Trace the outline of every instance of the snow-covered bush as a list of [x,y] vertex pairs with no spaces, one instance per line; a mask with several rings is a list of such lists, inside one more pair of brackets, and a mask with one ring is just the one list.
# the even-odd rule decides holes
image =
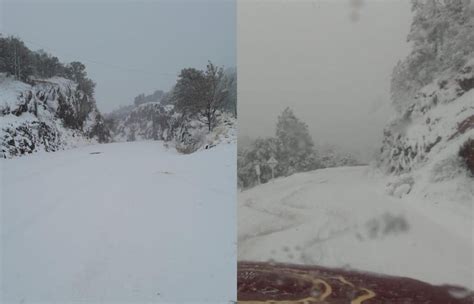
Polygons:
[[[264,183],[270,180],[272,176],[271,169],[267,164],[268,158],[273,157],[277,158],[280,154],[280,149],[281,145],[278,139],[269,137],[270,138],[261,138],[257,139],[248,147],[243,149],[239,149],[238,154],[238,162],[237,166],[239,187],[246,188],[257,185],[258,181],[258,177],[254,168],[258,165],[261,173],[260,180]],[[275,177],[284,176],[288,170],[279,163],[275,169]]]
[[408,175],[401,175],[403,176],[396,177],[393,181],[388,183],[386,187],[386,192],[390,195],[400,198],[408,194],[411,190],[413,186],[414,182],[414,180],[412,176]]
[[38,150],[51,151],[55,151],[61,148],[61,142],[59,134],[54,126],[50,126],[48,123],[35,120],[25,121],[18,123],[13,122],[4,124],[4,125],[0,133],[2,145],[1,147],[2,157],[6,157],[17,156],[31,153]]

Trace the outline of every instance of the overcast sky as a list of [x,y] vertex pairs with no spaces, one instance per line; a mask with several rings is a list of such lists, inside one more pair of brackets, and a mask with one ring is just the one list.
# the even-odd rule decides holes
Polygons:
[[374,148],[379,147],[383,128],[391,114],[389,104],[390,74],[397,61],[404,58],[409,50],[406,38],[411,22],[410,1],[351,1],[347,0],[333,1],[303,0],[295,1],[253,1],[243,0],[238,2],[238,84],[239,137],[274,136],[277,115],[287,106],[291,106],[298,117],[307,123],[315,142],[338,145],[353,151],[361,152],[367,161]]
[[121,105],[132,103],[135,96],[141,93],[152,93],[155,89],[169,90],[176,80],[176,76],[182,68],[189,67],[204,68],[208,60],[226,67],[236,66],[236,6],[233,0],[210,0],[124,1],[98,0],[94,1],[50,0],[0,0],[1,11],[0,24],[2,33],[18,35],[32,49],[36,50],[42,48],[56,56],[63,62],[78,60],[86,64],[89,76],[97,83],[96,92],[97,103],[101,111],[109,111]]

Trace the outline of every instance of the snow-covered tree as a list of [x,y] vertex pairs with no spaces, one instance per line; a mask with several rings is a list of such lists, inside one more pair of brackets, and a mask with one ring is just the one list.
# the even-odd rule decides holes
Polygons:
[[57,57],[53,56],[42,50],[39,50],[34,53],[33,57],[34,65],[34,70],[33,74],[41,78],[48,78],[59,75],[64,76],[65,72],[65,66],[61,63]]
[[278,118],[276,129],[276,136],[279,141],[280,146],[280,152],[277,157],[283,168],[287,168],[285,174],[290,174],[303,171],[311,170],[316,168],[316,162],[313,149],[314,145],[313,141],[308,131],[306,124],[298,119],[290,108],[286,108]]
[[177,108],[190,114],[195,115],[206,123],[210,132],[215,125],[216,119],[216,112],[222,109],[229,92],[228,83],[222,67],[218,67],[209,62],[205,71],[199,70],[192,68],[183,69],[180,74],[173,91],[173,95]]
[[0,72],[5,72],[9,75],[13,75],[16,79],[24,81],[28,80],[28,77],[32,75],[34,70],[33,59],[33,54],[25,45],[20,39],[12,36],[8,37],[0,37]]
[[261,182],[264,183],[271,179],[271,169],[267,161],[273,156],[278,162],[275,171],[275,177],[287,176],[297,172],[302,172],[316,169],[320,167],[319,163],[317,159],[313,141],[308,131],[306,124],[298,119],[290,108],[286,108],[278,118],[276,130],[276,137],[259,138],[250,143],[238,151],[238,179],[239,187],[245,188],[255,186],[257,182],[257,177],[255,169],[256,164],[260,166],[261,176]]
[[412,104],[414,96],[418,90],[432,81],[443,72],[450,70],[458,71],[474,53],[474,12],[473,5],[470,0],[412,0],[412,10],[414,15],[410,31],[407,40],[412,43],[412,50],[406,59],[398,63],[394,69],[392,76],[391,90],[393,103],[397,111],[403,112]]
[[[257,138],[249,147],[238,151],[238,178],[239,186],[243,188],[251,187],[256,185],[258,180],[255,168],[259,164],[261,173],[260,178],[263,184],[271,179],[271,169],[267,164],[268,159],[271,157],[277,157],[280,153],[279,148],[281,146],[278,139],[269,137],[267,138]],[[281,164],[276,167],[275,173],[275,177],[282,176],[287,170]]]

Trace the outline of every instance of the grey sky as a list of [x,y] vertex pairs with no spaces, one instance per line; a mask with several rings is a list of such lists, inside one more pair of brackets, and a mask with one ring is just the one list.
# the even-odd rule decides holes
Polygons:
[[180,70],[186,67],[204,68],[208,60],[226,67],[236,66],[236,6],[233,0],[117,1],[104,0],[87,1],[51,1],[0,0],[1,6],[0,26],[3,33],[14,34],[23,39],[28,46],[34,50],[42,48],[56,56],[63,62],[78,60],[86,64],[89,76],[97,83],[96,94],[97,104],[102,111],[109,111],[119,106],[132,103],[134,97],[140,93],[150,93],[157,89],[168,90],[173,85]]
[[397,61],[404,58],[410,49],[405,40],[411,23],[410,1],[317,1],[253,1],[243,0],[238,2],[238,75],[239,137],[274,136],[277,115],[287,106],[292,107],[296,115],[307,123],[314,139],[318,143],[335,144],[362,154],[366,160],[373,150],[380,145],[382,130],[391,114],[389,103],[390,74]]

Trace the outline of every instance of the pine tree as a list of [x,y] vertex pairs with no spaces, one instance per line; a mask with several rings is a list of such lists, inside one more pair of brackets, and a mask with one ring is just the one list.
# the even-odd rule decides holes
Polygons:
[[296,117],[291,109],[287,107],[278,118],[276,130],[276,136],[281,146],[278,160],[281,164],[283,168],[286,168],[286,174],[290,174],[297,172],[305,171],[315,169],[316,163],[313,150],[314,144],[312,139],[307,129],[307,125]]
[[424,86],[432,81],[444,71],[460,69],[474,53],[474,10],[470,0],[412,0],[413,21],[407,39],[413,45],[412,50],[405,60],[398,63],[394,69],[392,76],[391,88],[392,100],[397,111],[401,113],[407,109],[413,101],[414,95]]
[[186,113],[197,116],[208,126],[208,130],[211,131],[215,124],[216,116],[216,112],[223,109],[223,106],[228,94],[228,84],[222,68],[215,65],[209,62],[205,71],[203,71],[192,68],[183,69],[180,74],[177,82],[173,90],[173,97],[177,108]]

